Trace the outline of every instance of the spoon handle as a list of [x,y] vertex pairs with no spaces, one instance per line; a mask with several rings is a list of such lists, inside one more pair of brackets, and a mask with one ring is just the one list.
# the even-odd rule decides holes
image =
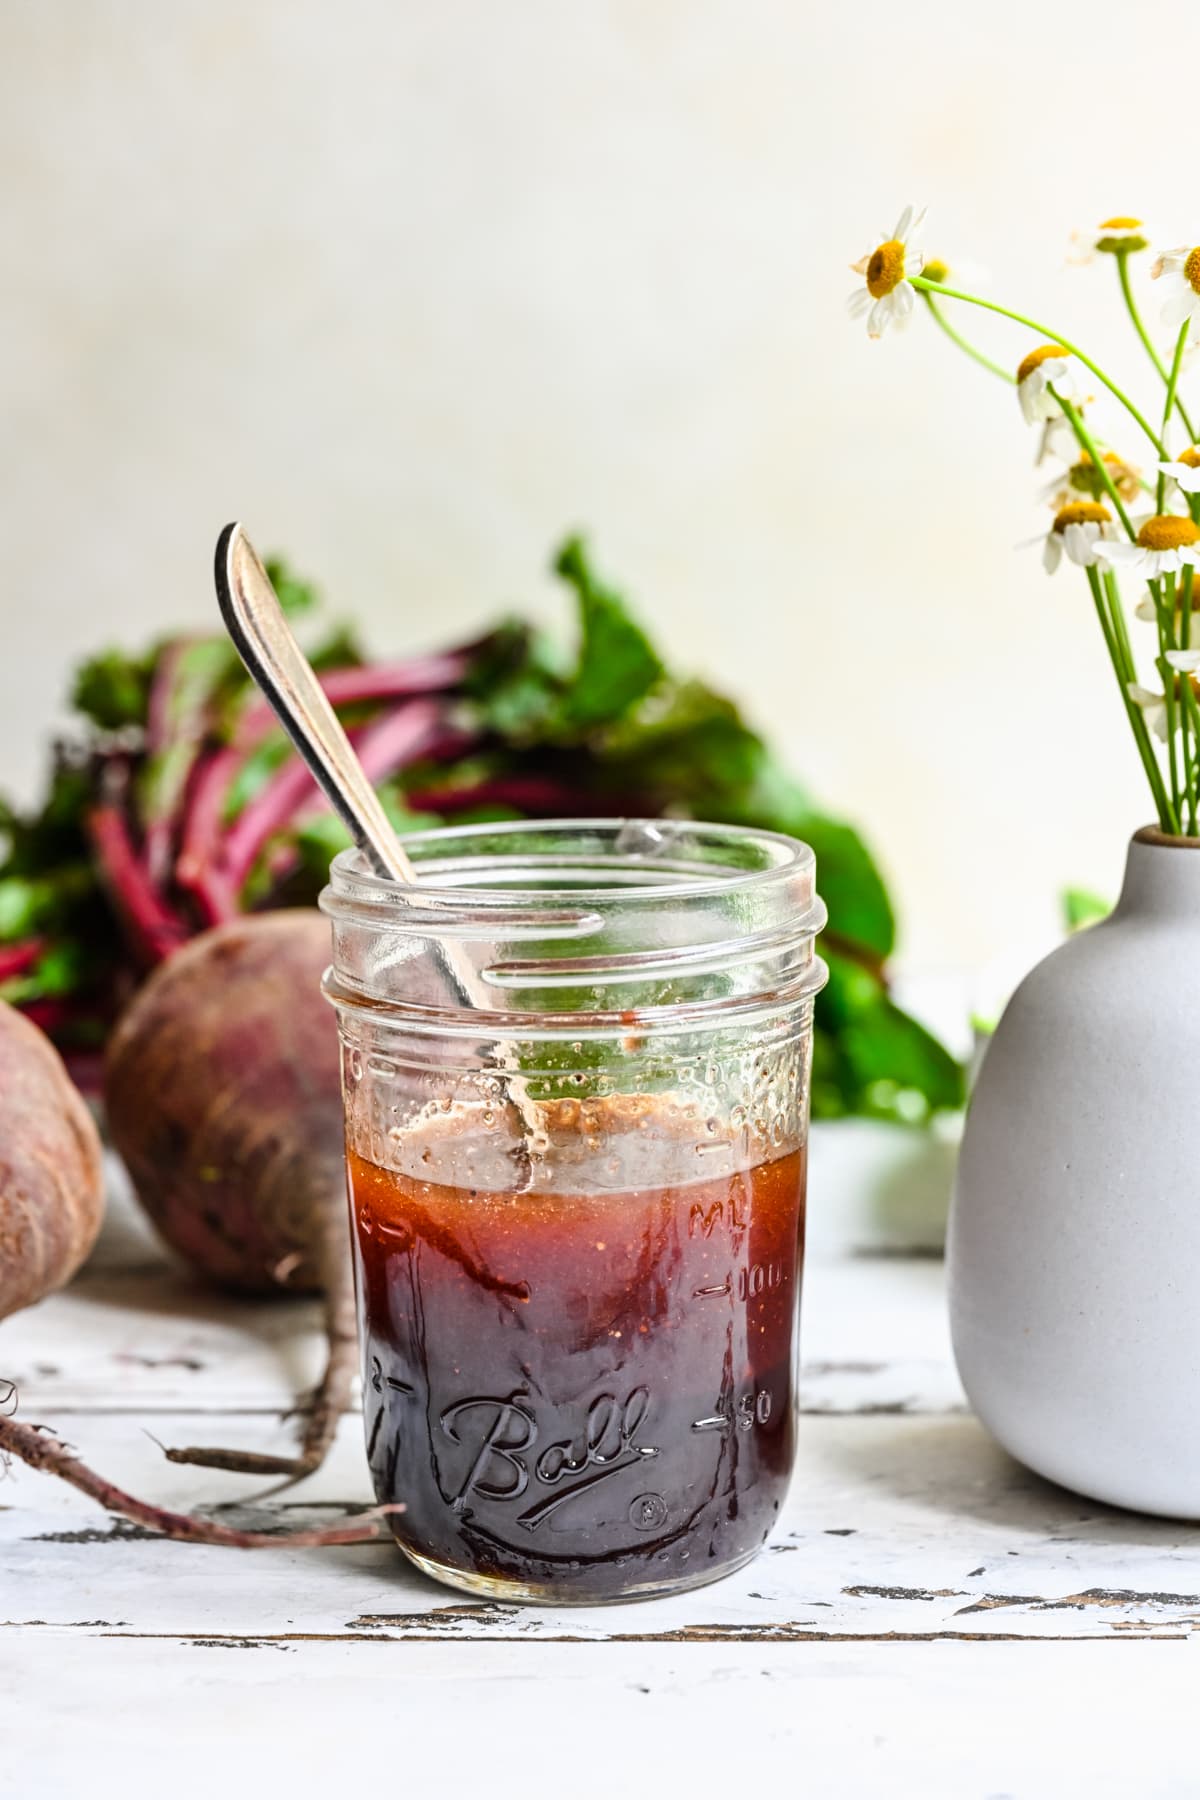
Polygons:
[[[319,785],[380,873],[406,886],[417,886],[416,874],[328,698],[294,636],[265,568],[239,523],[223,529],[216,550],[215,579],[219,605],[226,628],[245,665]],[[538,1111],[518,1070],[513,1045],[500,1044],[496,1054],[506,1070],[505,1089],[522,1127],[513,1153],[522,1188],[533,1180],[528,1140],[540,1131]],[[463,944],[442,938],[437,945],[437,956],[452,992],[467,1007],[487,1010],[490,1000]]]
[[266,570],[239,523],[223,529],[216,550],[215,578],[219,607],[229,635],[243,661],[323,792],[380,873],[405,884],[416,883],[416,874],[328,698],[294,636]]

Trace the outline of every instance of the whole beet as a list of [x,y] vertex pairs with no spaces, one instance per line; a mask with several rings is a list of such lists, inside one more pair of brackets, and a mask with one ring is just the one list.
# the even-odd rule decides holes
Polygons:
[[[327,931],[317,914],[249,920],[208,934],[151,979],[114,1044],[109,1099],[114,1135],[136,1172],[138,1190],[167,1235],[209,1273],[241,1285],[304,1284],[325,1288],[331,1354],[297,1459],[200,1450],[167,1453],[174,1460],[298,1476],[320,1463],[348,1394],[355,1336],[343,1212],[335,1034],[316,987],[326,950]],[[0,1318],[69,1280],[95,1239],[103,1211],[101,1144],[93,1121],[54,1049],[34,1025],[0,1002]],[[16,1419],[17,1389],[0,1378],[0,1454],[57,1476],[113,1512],[173,1540],[245,1548],[358,1543],[381,1535],[379,1513],[297,1533],[247,1531],[143,1501],[96,1472],[46,1426]]]
[[40,1030],[15,1010],[0,1001],[0,1318],[36,1301],[70,1280],[94,1244],[104,1214],[104,1190],[101,1144],[93,1120],[53,1046]]
[[167,1241],[204,1275],[240,1290],[323,1292],[330,1343],[329,1365],[310,1414],[301,1456],[296,1461],[221,1451],[175,1451],[172,1458],[253,1472],[305,1473],[320,1463],[348,1397],[356,1341],[345,1194],[342,1111],[336,1026],[318,985],[329,954],[329,928],[316,911],[298,909],[249,916],[205,932],[160,964],[137,993],[109,1042],[104,1095],[111,1136],[129,1171],[137,1196]]
[[318,985],[329,956],[329,928],[316,911],[294,910],[247,917],[201,934],[155,970],[126,1009],[109,1044],[104,1096],[111,1137],[127,1166],[139,1199],[167,1241],[201,1272],[224,1284],[262,1292],[283,1285],[296,1292],[325,1288],[327,1221],[332,1210],[344,1230],[343,1133],[336,1026]]

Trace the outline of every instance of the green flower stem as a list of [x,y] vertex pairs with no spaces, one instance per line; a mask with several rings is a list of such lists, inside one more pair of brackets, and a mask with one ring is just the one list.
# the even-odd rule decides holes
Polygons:
[[1186,565],[1183,572],[1181,590],[1180,649],[1190,649],[1194,574],[1193,565]]
[[1134,404],[1100,367],[1069,339],[1034,320],[1002,305],[940,284],[931,283],[918,274],[909,278],[915,290],[926,294],[931,290],[944,297],[963,301],[1008,318],[1060,346],[1085,366],[1118,400],[1152,443],[1159,455],[1163,455],[1163,446],[1151,426]]
[[1089,458],[1131,541],[1136,541],[1136,530],[1113,482],[1107,466],[1083,419],[1082,412],[1078,409],[1050,383],[1047,390],[1061,408],[1085,455]]
[[[1190,685],[1184,677],[1176,672],[1167,661],[1165,651],[1159,663],[1167,704],[1170,760],[1174,798],[1182,821],[1191,783],[1191,753],[1189,747],[1187,707],[1181,696]],[[1172,649],[1174,645],[1177,596],[1175,575],[1168,573],[1163,579],[1165,617],[1168,622],[1167,633]],[[1173,719],[1177,719],[1179,735],[1179,756],[1182,763],[1182,783],[1177,779]]]
[[[1188,812],[1188,834],[1196,836],[1197,806],[1200,790],[1200,713],[1190,677],[1182,672],[1176,677],[1172,670],[1173,679],[1177,680],[1181,697],[1181,730],[1183,746],[1185,795]],[[1175,637],[1174,620],[1177,609],[1179,614],[1178,647],[1184,650],[1190,648],[1192,613],[1193,567],[1186,564],[1177,588],[1174,575],[1166,576],[1164,583],[1168,616],[1171,621],[1171,636]]]
[[[1126,307],[1137,334],[1157,371],[1164,382],[1168,380],[1167,370],[1144,325],[1133,294],[1128,272],[1128,252],[1116,252],[1116,258],[1121,288]],[[1173,402],[1191,442],[1195,442],[1196,434],[1181,398],[1176,394]]]
[[1164,659],[1159,659],[1158,670],[1163,683],[1167,722],[1168,765],[1173,809],[1177,819],[1180,813],[1179,798],[1180,793],[1176,737],[1176,699],[1174,689],[1175,672]]
[[[1182,324],[1176,343],[1174,355],[1167,383],[1162,432],[1163,441],[1165,446],[1167,428],[1175,402],[1176,392],[1190,326],[1190,318]],[[1160,468],[1156,489],[1156,512],[1160,514],[1164,511],[1166,477]]]
[[1112,616],[1114,631],[1128,679],[1137,680],[1136,663],[1121,602],[1117,578],[1113,570],[1106,570],[1102,578],[1102,584]]
[[951,341],[982,367],[1011,385],[1015,385],[1015,374],[985,355],[951,324],[933,298],[930,290],[925,289],[922,296],[934,320]]
[[1187,823],[1188,836],[1197,836],[1198,793],[1200,795],[1200,711],[1190,677],[1182,674],[1179,678],[1185,716],[1190,725],[1193,751],[1187,774],[1186,795],[1188,812]]
[[1097,614],[1117,680],[1122,699],[1156,804],[1162,829],[1177,835],[1179,830],[1178,819],[1167,793],[1142,712],[1127,691],[1127,678],[1123,672],[1121,654],[1113,634],[1113,629],[1100,577],[1094,567],[1087,567],[1086,572],[1092,592]]

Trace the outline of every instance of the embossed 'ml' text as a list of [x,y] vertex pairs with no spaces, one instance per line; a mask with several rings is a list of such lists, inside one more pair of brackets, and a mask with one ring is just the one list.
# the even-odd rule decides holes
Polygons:
[[689,1240],[699,1237],[710,1239],[716,1230],[727,1226],[731,1230],[743,1230],[750,1224],[747,1197],[734,1186],[726,1196],[716,1199],[707,1208],[700,1202],[693,1203],[689,1212],[688,1225]]
[[593,1399],[578,1437],[548,1443],[533,1457],[539,1436],[538,1423],[523,1391],[504,1399],[487,1396],[467,1398],[442,1411],[440,1427],[452,1442],[473,1449],[472,1461],[451,1505],[463,1511],[472,1496],[492,1502],[512,1502],[525,1495],[531,1484],[557,1490],[519,1515],[517,1522],[530,1532],[561,1507],[613,1475],[658,1455],[660,1448],[635,1441],[649,1411],[649,1389],[636,1386],[622,1402],[610,1392]]

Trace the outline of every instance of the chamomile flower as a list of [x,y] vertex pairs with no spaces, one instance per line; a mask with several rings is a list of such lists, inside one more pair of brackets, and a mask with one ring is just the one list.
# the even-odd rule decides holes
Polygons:
[[1049,421],[1061,416],[1061,407],[1049,390],[1052,384],[1064,390],[1070,386],[1070,354],[1059,344],[1045,344],[1029,352],[1019,365],[1017,371],[1017,391],[1022,413],[1027,423],[1034,424]]
[[1068,254],[1068,262],[1079,265],[1091,263],[1096,254],[1128,255],[1149,247],[1149,238],[1142,220],[1133,217],[1120,215],[1106,219],[1090,231],[1075,230],[1071,234],[1071,244]]
[[[1103,477],[1088,454],[1084,453],[1068,467],[1058,479],[1047,486],[1042,496],[1047,502],[1061,507],[1076,498],[1083,497],[1098,500],[1108,492]],[[1104,472],[1121,498],[1128,503],[1135,501],[1141,490],[1140,474],[1136,467],[1123,461],[1114,450],[1102,454]]]
[[1043,553],[1043,566],[1047,573],[1053,573],[1059,566],[1064,553],[1071,562],[1084,568],[1096,563],[1098,546],[1112,526],[1112,515],[1104,505],[1090,501],[1075,501],[1060,508],[1045,539]]
[[1192,495],[1200,493],[1200,449],[1189,447],[1180,453],[1176,460],[1159,462],[1158,466],[1159,470],[1173,480],[1184,494]]
[[1165,696],[1143,687],[1135,682],[1128,682],[1126,689],[1130,699],[1142,710],[1147,727],[1163,742],[1167,742],[1169,734],[1168,715]]
[[1161,311],[1162,322],[1177,330],[1200,310],[1200,246],[1185,246],[1160,254],[1152,269],[1152,277],[1164,281],[1164,300]]
[[1140,524],[1135,543],[1124,540],[1102,541],[1098,547],[1098,557],[1109,565],[1150,580],[1166,574],[1177,573],[1190,564],[1194,567],[1200,555],[1200,529],[1188,516],[1161,514],[1146,519]]
[[1129,216],[1118,215],[1101,222],[1094,243],[1094,250],[1100,253],[1118,255],[1131,254],[1148,248],[1149,243],[1142,220]]
[[927,209],[908,206],[903,210],[892,234],[877,245],[875,250],[852,265],[854,272],[864,277],[866,285],[849,295],[848,306],[852,318],[866,317],[868,336],[876,339],[882,336],[889,323],[902,327],[912,314],[916,294],[909,278],[921,272],[923,259],[914,242],[924,222]]

